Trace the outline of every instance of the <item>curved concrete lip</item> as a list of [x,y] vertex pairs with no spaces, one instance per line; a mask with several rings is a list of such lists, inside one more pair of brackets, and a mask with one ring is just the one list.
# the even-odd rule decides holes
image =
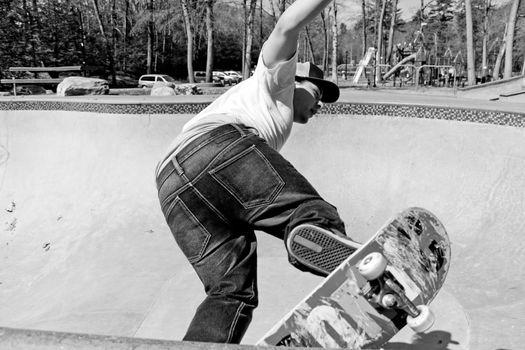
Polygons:
[[[198,280],[178,249],[165,224],[157,202],[153,175],[156,163],[172,138],[192,115],[127,115],[58,111],[24,111],[2,110],[0,116],[0,220],[3,225],[0,244],[0,326],[174,340],[181,339],[203,292]],[[408,331],[399,333],[384,349],[510,349],[522,347],[525,332],[524,271],[525,246],[523,242],[525,197],[525,129],[467,122],[380,116],[334,115],[315,118],[306,126],[296,126],[283,153],[314,185],[325,198],[338,207],[350,235],[361,242],[373,234],[388,218],[409,206],[426,207],[437,215],[448,229],[452,242],[453,261],[446,284],[432,306],[438,317],[435,328],[424,337],[416,338]],[[243,343],[252,344],[321,280],[317,277],[298,272],[287,264],[282,242],[259,232],[259,286],[261,301]]]

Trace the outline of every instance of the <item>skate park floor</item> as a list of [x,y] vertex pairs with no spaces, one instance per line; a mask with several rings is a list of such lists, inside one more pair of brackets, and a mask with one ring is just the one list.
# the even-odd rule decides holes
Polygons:
[[[173,138],[192,114],[135,114],[27,109],[0,109],[0,271],[0,327],[163,340],[180,340],[204,294],[200,282],[178,249],[163,219],[155,192],[154,167]],[[461,99],[451,97],[359,91],[342,91],[341,102],[457,108],[463,114],[453,121],[413,115],[397,116],[346,114],[319,115],[306,125],[296,125],[282,153],[313,183],[323,197],[337,207],[346,224],[349,236],[364,242],[392,216],[410,206],[421,206],[435,213],[447,228],[452,242],[452,264],[446,284],[431,306],[438,319],[432,330],[420,336],[403,329],[384,349],[522,349],[525,338],[525,246],[523,242],[525,197],[525,127],[476,122],[474,110],[500,111],[524,117],[525,104]],[[318,277],[301,272],[288,265],[282,242],[261,232],[258,236],[260,304],[242,344],[255,344],[269,328],[322,281]],[[130,97],[108,97],[70,98],[68,101],[128,104]],[[198,96],[178,98],[177,103],[207,103],[214,97]],[[173,103],[173,99],[131,97],[160,105]],[[0,98],[6,104],[28,98]],[[48,97],[59,104],[62,100]]]

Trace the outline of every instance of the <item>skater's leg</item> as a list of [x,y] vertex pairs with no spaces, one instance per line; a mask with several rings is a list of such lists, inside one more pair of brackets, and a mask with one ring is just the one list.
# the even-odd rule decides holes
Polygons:
[[194,341],[239,343],[243,336],[251,320],[253,311],[258,305],[256,241],[254,231],[244,224],[231,221],[210,203],[222,200],[220,194],[215,191],[205,191],[214,188],[217,184],[206,174],[211,160],[244,136],[234,127],[225,127],[199,138],[163,168],[157,179],[157,183],[162,209],[169,227],[177,243],[197,273],[204,286],[206,297],[197,310],[184,339]]
[[[254,141],[258,158],[262,158],[264,166],[250,167],[248,161],[246,168],[257,169],[255,173],[243,172],[240,181],[249,182],[255,182],[271,178],[275,185],[267,192],[266,204],[243,210],[243,218],[249,222],[253,228],[267,232],[284,240],[290,261],[297,268],[324,276],[328,274],[345,259],[356,250],[359,245],[346,237],[345,226],[336,208],[324,200],[306,179],[287,161],[277,152],[269,147],[266,143]],[[304,224],[310,225],[308,230],[304,229]],[[243,198],[240,194],[235,197]]]

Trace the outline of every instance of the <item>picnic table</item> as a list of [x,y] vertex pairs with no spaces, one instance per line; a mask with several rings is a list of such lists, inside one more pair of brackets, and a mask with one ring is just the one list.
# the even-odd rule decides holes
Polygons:
[[[64,78],[59,77],[60,73],[65,72],[77,72],[81,73],[83,71],[82,66],[58,66],[56,67],[10,67],[8,72],[25,72],[36,73],[37,77],[33,78],[22,78],[0,79],[0,84],[13,84],[13,92],[16,97],[16,84],[53,84],[58,85]],[[38,77],[41,73],[46,73],[52,78],[42,78]]]

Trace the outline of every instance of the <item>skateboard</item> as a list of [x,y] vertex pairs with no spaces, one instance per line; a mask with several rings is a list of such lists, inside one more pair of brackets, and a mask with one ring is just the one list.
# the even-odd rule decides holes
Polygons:
[[430,212],[421,208],[409,208],[393,218],[354,253],[347,258],[304,299],[272,328],[257,344],[271,346],[343,348],[379,348],[407,324],[417,333],[427,331],[434,323],[434,316],[428,305],[434,298],[443,284],[449,267],[451,254],[449,238],[445,229],[438,219]]

